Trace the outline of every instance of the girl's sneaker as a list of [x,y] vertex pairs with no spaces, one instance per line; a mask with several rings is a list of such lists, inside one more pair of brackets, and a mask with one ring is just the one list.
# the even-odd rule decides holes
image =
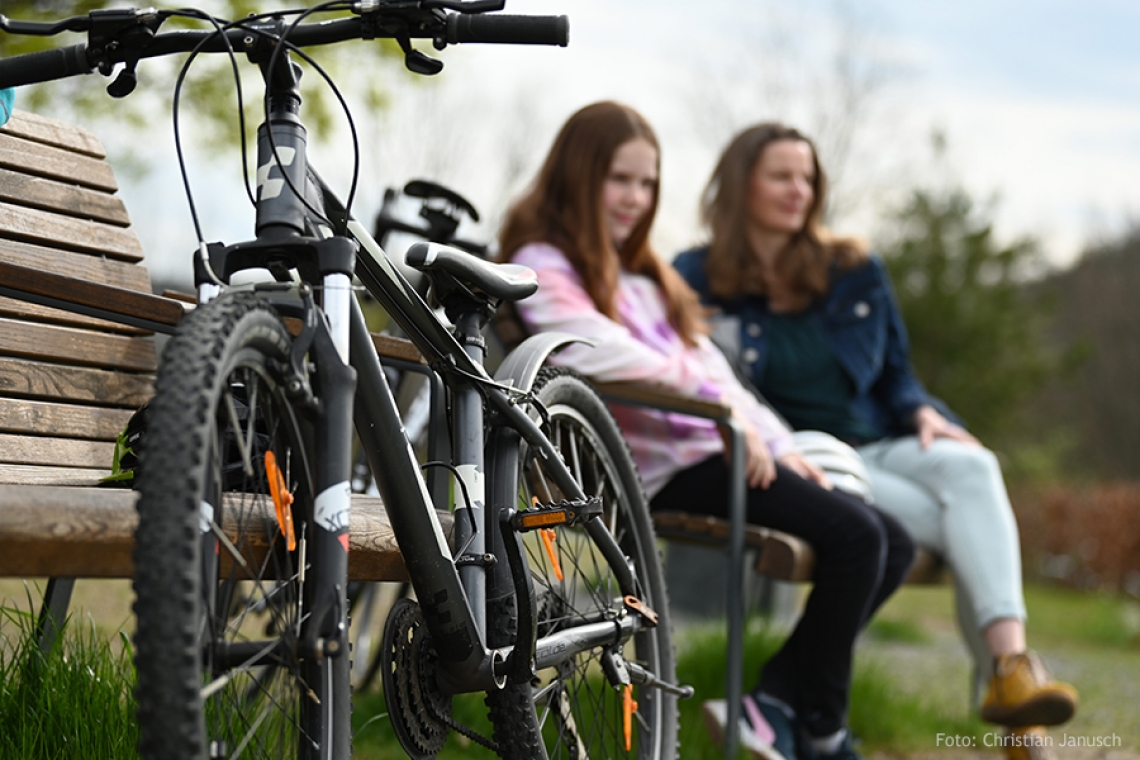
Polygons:
[[[747,694],[743,696],[739,732],[739,744],[750,753],[751,757],[766,760],[796,760],[795,747],[795,734],[789,719],[777,706],[758,701]],[[721,699],[704,701],[702,711],[706,726],[718,746],[723,747],[727,717],[727,702]]]

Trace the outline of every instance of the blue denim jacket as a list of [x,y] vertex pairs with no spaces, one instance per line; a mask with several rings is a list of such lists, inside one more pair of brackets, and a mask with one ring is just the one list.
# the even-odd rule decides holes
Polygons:
[[[915,374],[910,361],[907,334],[882,260],[872,256],[866,263],[850,270],[834,272],[830,290],[824,298],[809,307],[808,314],[819,323],[838,361],[850,378],[854,387],[852,412],[884,437],[914,434],[913,415],[918,406],[929,404],[956,421],[944,404],[930,395]],[[731,302],[722,301],[711,294],[705,267],[707,247],[682,252],[674,260],[673,265],[707,305],[717,307],[725,314],[739,319],[739,368],[757,385],[765,370],[767,357],[767,324],[770,314],[765,297],[745,296]]]

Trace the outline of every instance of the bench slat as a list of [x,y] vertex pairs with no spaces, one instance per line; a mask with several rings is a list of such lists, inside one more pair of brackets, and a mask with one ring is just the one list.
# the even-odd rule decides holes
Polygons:
[[119,432],[123,430],[133,412],[126,409],[109,409],[97,407],[0,398],[0,432],[9,433],[40,434],[49,433],[54,437],[110,441],[115,441]]
[[[754,570],[759,574],[778,580],[790,582],[806,582],[811,580],[814,567],[814,553],[809,544],[798,537],[771,529],[749,524],[745,530],[745,545],[759,551]],[[684,512],[656,512],[652,516],[656,533],[660,538],[706,545],[722,546],[726,543],[729,530],[729,521],[720,518]],[[946,572],[944,561],[931,551],[920,548],[905,584],[937,584],[944,581]]]
[[6,204],[0,206],[0,235],[65,248],[96,253],[125,261],[138,262],[143,258],[141,244],[132,230],[103,223],[67,217],[36,209],[15,207]]
[[[125,489],[25,487],[0,485],[0,502],[8,506],[0,512],[0,577],[131,577],[133,570],[131,555],[134,529],[137,524],[136,493]],[[350,515],[349,576],[351,580],[392,581],[407,580],[407,574],[380,497],[353,495]],[[450,513],[439,513],[445,532],[450,534],[451,518]]]
[[[759,551],[755,571],[772,578],[792,582],[810,581],[814,567],[814,554],[810,546],[800,538],[770,528],[748,524],[745,529],[745,545]],[[659,537],[708,545],[725,545],[729,534],[729,524],[727,520],[704,515],[682,512],[657,512],[652,515],[656,532]]]
[[[0,317],[9,317],[22,321],[41,322],[130,335],[151,335],[151,331],[70,311],[32,303],[14,298],[0,296]],[[0,286],[4,281],[0,279]]]
[[73,277],[90,282],[123,288],[144,293],[151,293],[150,277],[146,268],[136,263],[114,260],[86,252],[70,251],[0,237],[0,261],[65,276]]
[[45,178],[37,177],[0,168],[0,200],[8,201],[16,205],[30,207],[82,218],[90,218],[122,227],[130,226],[130,219],[122,200],[115,195]]
[[20,357],[48,359],[101,368],[148,372],[154,372],[157,366],[157,357],[153,340],[148,337],[131,337],[49,325],[41,325],[0,318],[0,354]]
[[110,474],[114,452],[114,443],[107,442],[9,434],[0,435],[0,462],[21,465],[40,465],[58,467],[74,467],[90,469],[103,468],[102,475]]
[[116,192],[118,187],[110,166],[102,159],[82,155],[66,149],[23,139],[6,130],[0,132],[0,166],[33,175],[56,179],[112,193]]
[[185,305],[179,301],[158,296],[86,281],[80,279],[0,261],[0,283],[7,289],[20,292],[20,297],[49,297],[80,305],[117,312],[122,315],[172,326],[180,322],[184,313]]
[[143,405],[153,394],[153,376],[122,373],[90,368],[70,367],[23,359],[0,357],[0,390],[5,396],[46,400],[63,400],[133,409]]
[[72,467],[53,467],[7,464],[0,464],[0,484],[31,486],[90,487],[99,485],[100,479],[109,475],[109,468],[95,469],[84,469]]
[[82,127],[21,110],[14,110],[11,119],[1,131],[29,140],[66,149],[75,153],[102,160],[106,155],[103,147],[94,134]]

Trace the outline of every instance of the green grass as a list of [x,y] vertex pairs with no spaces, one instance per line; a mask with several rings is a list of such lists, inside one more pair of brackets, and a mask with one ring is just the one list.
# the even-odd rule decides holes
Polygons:
[[[979,720],[949,715],[927,702],[902,692],[882,666],[857,660],[851,693],[850,726],[860,742],[859,750],[865,753],[878,749],[904,751],[923,747],[927,738],[939,732],[980,736],[985,727]],[[678,667],[678,680],[695,687],[698,697],[681,703],[681,756],[688,760],[720,760],[724,753],[713,744],[703,724],[700,710],[702,698],[724,697],[727,639],[720,626],[687,632],[681,645]],[[779,649],[784,634],[769,629],[760,618],[750,622],[745,639],[744,685],[747,689],[756,681],[762,663]],[[887,626],[887,630],[910,639],[925,637],[917,626]]]
[[904,619],[892,619],[878,618],[873,619],[869,627],[869,634],[880,641],[890,641],[902,643],[921,644],[929,642],[931,636],[915,621]]
[[1140,602],[1119,595],[1043,586],[1028,586],[1025,591],[1030,621],[1029,626],[1030,636],[1035,645],[1045,646],[1078,644],[1093,647],[1136,651],[1140,646]]
[[35,619],[30,613],[0,606],[0,756],[8,760],[44,760],[62,758],[73,760],[111,760],[136,758],[137,729],[134,718],[133,686],[135,679],[129,640],[123,634],[121,649],[97,632],[93,622],[72,618],[63,626],[62,637],[46,656],[41,653],[35,635]]
[[[64,629],[60,642],[47,657],[41,656],[34,637],[35,618],[29,605],[0,606],[0,759],[9,760],[87,759],[136,760],[131,645],[125,634],[107,636],[85,615],[75,613]],[[894,754],[932,750],[937,734],[979,736],[992,729],[971,715],[966,694],[966,656],[957,641],[951,587],[906,587],[888,602],[858,647],[849,721],[866,756],[879,749]],[[1079,714],[1064,730],[1073,736],[1121,735],[1125,748],[1140,748],[1140,727],[1135,726],[1135,705],[1140,702],[1140,640],[1140,607],[1135,600],[1031,585],[1027,590],[1031,641],[1062,676],[1082,691]],[[677,639],[679,681],[695,686],[698,696],[681,704],[681,756],[687,760],[720,760],[722,755],[707,735],[700,716],[700,700],[724,695],[726,644],[723,625],[681,630]],[[364,760],[406,759],[395,738],[382,696],[375,690],[357,695],[354,703],[355,757]],[[745,686],[752,685],[762,662],[778,648],[782,636],[753,619],[746,636]],[[468,695],[455,699],[454,717],[485,736],[491,734],[480,695]],[[492,753],[453,733],[439,757],[443,760],[494,758]]]
[[[388,716],[387,709],[383,696],[377,689],[355,696],[353,711],[353,760],[406,760],[407,756],[400,747]],[[492,729],[487,718],[482,695],[467,694],[456,697],[453,701],[453,718],[459,723],[472,729],[484,737],[490,737]],[[483,758],[492,759],[497,757],[494,753],[471,740],[452,731],[438,757],[441,760],[458,760],[465,757],[474,760]]]

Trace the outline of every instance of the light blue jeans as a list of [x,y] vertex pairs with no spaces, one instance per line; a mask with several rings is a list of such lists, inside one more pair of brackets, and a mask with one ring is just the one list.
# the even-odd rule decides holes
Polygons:
[[996,455],[983,447],[940,438],[923,452],[915,435],[873,443],[857,448],[868,468],[877,508],[899,520],[918,545],[931,549],[945,559],[955,576],[958,622],[976,665],[975,678],[988,680],[993,662],[982,633],[991,622],[1005,618],[1025,619],[1018,530]]

